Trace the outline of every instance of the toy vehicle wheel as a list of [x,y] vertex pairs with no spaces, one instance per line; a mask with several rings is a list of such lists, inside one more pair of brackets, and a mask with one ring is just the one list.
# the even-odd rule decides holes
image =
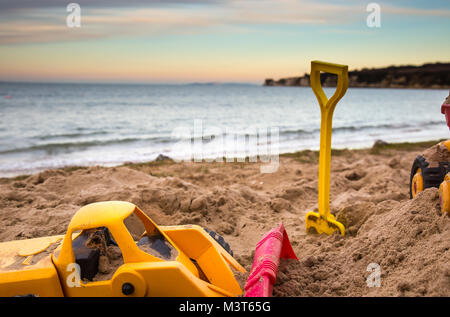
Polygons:
[[226,242],[222,236],[215,232],[206,228],[203,228],[208,234],[232,256],[233,256],[233,252],[231,249],[230,245]]
[[410,178],[410,199],[414,198],[417,194],[427,188],[434,187],[439,188],[440,184],[443,180],[444,174],[443,169],[440,163],[438,167],[429,167],[428,168],[429,164],[423,156],[420,155],[416,157],[412,166]]

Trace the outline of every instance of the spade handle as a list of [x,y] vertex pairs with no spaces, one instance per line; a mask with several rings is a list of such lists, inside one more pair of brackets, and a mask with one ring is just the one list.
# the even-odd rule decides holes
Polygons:
[[[339,101],[346,93],[348,86],[348,66],[318,61],[311,61],[311,72],[310,79],[312,89],[318,100],[321,111],[320,153],[319,160],[319,214],[323,217],[327,217],[330,213],[329,203],[330,187],[331,148],[332,122],[333,113],[336,106]],[[336,91],[329,100],[323,90],[320,78],[320,72],[332,73],[337,75],[337,84]]]

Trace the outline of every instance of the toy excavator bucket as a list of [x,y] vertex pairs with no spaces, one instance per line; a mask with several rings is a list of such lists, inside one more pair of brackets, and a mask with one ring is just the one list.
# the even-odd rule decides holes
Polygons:
[[[320,154],[319,159],[319,213],[311,212],[307,213],[305,223],[307,232],[313,227],[318,234],[324,233],[331,234],[336,231],[345,236],[345,227],[340,223],[336,221],[334,216],[330,213],[329,204],[330,179],[331,151],[332,118],[334,110],[338,102],[345,94],[348,87],[348,66],[318,61],[311,61],[311,87],[318,100],[321,112]],[[328,99],[322,88],[320,77],[320,72],[332,73],[337,75],[337,85],[336,90],[332,97]]]
[[255,255],[253,265],[245,286],[245,297],[268,297],[272,296],[273,286],[276,280],[279,264],[281,258],[290,259],[298,259],[294,252],[285,229],[281,222],[280,225],[266,233],[256,246]]

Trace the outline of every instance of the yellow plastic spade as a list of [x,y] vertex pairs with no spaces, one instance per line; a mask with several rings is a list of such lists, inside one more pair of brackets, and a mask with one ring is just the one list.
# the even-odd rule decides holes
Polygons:
[[[318,100],[321,111],[320,155],[319,160],[319,212],[307,212],[305,221],[307,233],[310,228],[314,228],[318,234],[325,233],[329,235],[336,231],[341,233],[343,237],[345,234],[345,228],[343,224],[335,220],[335,217],[330,213],[329,202],[330,180],[331,146],[332,122],[333,112],[338,102],[346,93],[348,86],[348,66],[318,61],[311,61],[311,73],[310,77],[312,89]],[[326,72],[338,75],[336,91],[332,97],[328,99],[322,88],[320,80],[320,72]]]

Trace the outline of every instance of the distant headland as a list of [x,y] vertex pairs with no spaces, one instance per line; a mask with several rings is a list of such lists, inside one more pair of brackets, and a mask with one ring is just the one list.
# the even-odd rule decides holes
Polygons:
[[[391,66],[383,68],[364,68],[360,70],[349,71],[349,87],[393,88],[446,88],[450,89],[450,63],[428,63],[420,66],[404,65],[406,66]],[[280,86],[305,87],[310,86],[310,75],[305,72],[304,76],[283,78],[276,80],[270,78],[264,80],[264,86]],[[320,75],[323,87],[335,87],[337,78],[334,74],[324,73]]]

